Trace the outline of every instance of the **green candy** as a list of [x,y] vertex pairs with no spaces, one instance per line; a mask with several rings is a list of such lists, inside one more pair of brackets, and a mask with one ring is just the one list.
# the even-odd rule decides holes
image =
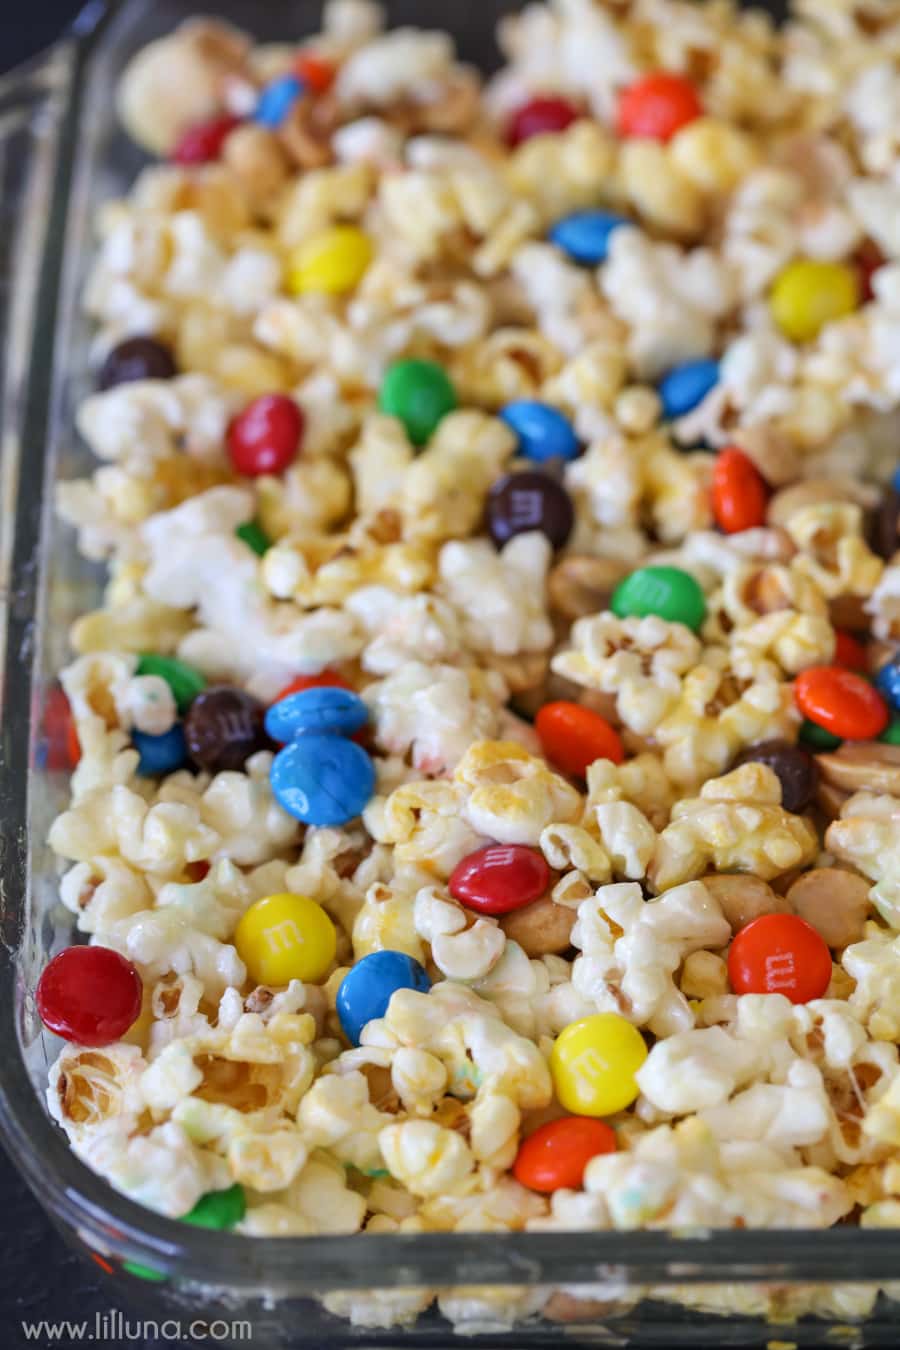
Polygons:
[[235,533],[257,556],[264,556],[271,546],[271,542],[259,524],[255,521],[249,521],[237,527]]
[[877,739],[881,742],[892,745],[900,745],[900,717],[891,720],[886,728]]
[[693,577],[681,569],[669,566],[647,566],[634,571],[616,587],[611,600],[611,610],[619,617],[656,615],[670,622],[679,622],[695,631],[700,628],[706,615],[706,605],[702,589]]
[[206,1229],[223,1230],[232,1228],[243,1218],[246,1211],[245,1193],[241,1184],[236,1183],[226,1190],[209,1192],[203,1195],[191,1211],[182,1217],[183,1222]]
[[167,1278],[166,1274],[140,1263],[128,1261],[122,1261],[122,1269],[136,1277],[145,1280],[153,1282],[164,1282]]
[[444,416],[457,407],[456,392],[444,369],[435,362],[417,359],[407,359],[393,363],[387,371],[379,393],[379,406],[382,411],[402,421],[413,444],[419,447],[427,442]]
[[203,675],[191,666],[173,657],[168,657],[156,654],[142,654],[139,659],[136,672],[138,676],[153,675],[161,677],[169,686],[175,699],[179,712],[183,713],[194,699],[206,686],[206,681]]
[[842,744],[841,739],[809,719],[804,719],[799,730],[799,737],[800,741],[811,748],[819,750],[834,750]]

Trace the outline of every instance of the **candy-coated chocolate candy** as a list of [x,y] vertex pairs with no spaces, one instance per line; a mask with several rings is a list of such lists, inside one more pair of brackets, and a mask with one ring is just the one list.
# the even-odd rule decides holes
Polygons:
[[801,746],[793,746],[786,740],[772,739],[747,748],[738,755],[732,767],[753,762],[764,764],[774,772],[780,781],[782,792],[782,803],[786,810],[795,813],[802,813],[811,801],[818,782],[818,767],[813,756]]
[[793,261],[784,268],[774,282],[769,299],[772,316],[784,335],[795,342],[813,341],[826,324],[850,314],[858,308],[860,301],[860,281],[857,271],[849,264],[805,258]]
[[275,798],[287,813],[309,825],[326,826],[343,825],[361,813],[373,794],[375,785],[375,771],[370,757],[359,745],[337,736],[307,733],[279,752],[273,762],[270,778]]
[[564,97],[552,95],[545,95],[532,98],[513,113],[507,128],[507,139],[512,148],[535,136],[546,134],[558,134],[583,115],[577,107]]
[[900,717],[895,717],[890,721],[888,725],[878,738],[879,742],[892,745],[900,745]]
[[332,84],[336,75],[336,66],[330,61],[310,50],[299,53],[294,63],[294,69],[306,87],[315,93],[325,92]]
[[842,739],[805,717],[801,724],[798,734],[799,742],[815,750],[824,751],[836,749],[842,744]]
[[292,893],[277,893],[253,903],[242,916],[235,931],[234,944],[254,983],[270,986],[285,986],[292,979],[315,983],[324,979],[335,959],[337,930],[322,906],[306,896]]
[[294,400],[283,394],[262,395],[252,401],[230,424],[227,435],[228,452],[235,470],[244,476],[275,475],[282,473],[294,460],[298,452],[304,428],[304,415]]
[[528,1188],[543,1193],[551,1193],[560,1189],[581,1189],[586,1165],[593,1157],[617,1151],[616,1132],[606,1123],[592,1117],[568,1116],[543,1124],[521,1143],[512,1169],[515,1179]]
[[876,272],[885,265],[886,259],[878,245],[870,238],[866,238],[857,250],[853,260],[859,278],[861,301],[866,302],[874,298],[874,292],[873,279]]
[[184,166],[208,163],[217,160],[220,156],[226,139],[241,122],[242,118],[229,114],[224,114],[187,128],[180,138],[171,155],[172,161]]
[[97,383],[100,390],[106,390],[124,383],[147,380],[169,380],[178,373],[174,357],[169,347],[159,339],[148,336],[138,336],[123,340],[110,350],[100,370]]
[[296,295],[314,292],[337,295],[351,291],[358,285],[372,261],[373,247],[370,238],[358,226],[343,224],[328,227],[307,239],[294,250],[290,261],[288,281],[290,290]]
[[719,363],[707,357],[683,363],[669,370],[658,383],[658,392],[662,402],[664,415],[669,421],[684,416],[698,406],[719,381]]
[[568,461],[574,459],[580,454],[581,448],[569,419],[557,409],[547,404],[533,400],[517,400],[506,405],[500,412],[501,419],[512,429],[518,440],[517,453],[537,463],[556,458]]
[[134,729],[131,734],[132,744],[139,753],[137,772],[140,776],[147,777],[161,776],[172,773],[185,766],[188,759],[188,751],[183,724],[176,721],[169,730],[159,735],[153,735]]
[[855,637],[845,630],[837,629],[835,633],[835,645],[834,664],[862,673],[868,673],[868,656],[864,645]]
[[241,770],[252,755],[270,746],[264,728],[264,707],[255,698],[238,688],[221,685],[207,688],[193,700],[183,722],[189,756],[199,767],[213,773],[229,770]]
[[208,1192],[201,1197],[190,1212],[182,1216],[181,1221],[198,1227],[222,1231],[230,1229],[243,1219],[246,1212],[246,1200],[244,1190],[239,1182],[224,1190]]
[[889,661],[879,669],[875,677],[875,685],[893,710],[900,710],[900,662],[894,661]]
[[417,446],[426,444],[442,419],[457,407],[457,397],[453,384],[442,366],[433,361],[418,359],[405,359],[393,363],[386,372],[379,394],[379,406],[382,411],[399,419],[404,425],[411,442]]
[[635,1076],[647,1057],[647,1047],[639,1030],[617,1013],[598,1013],[568,1025],[558,1036],[551,1051],[550,1066],[556,1096],[563,1107],[574,1114],[593,1117],[610,1115],[627,1107],[638,1095],[639,1090]]
[[265,729],[273,740],[284,743],[308,732],[315,732],[340,736],[351,736],[367,724],[369,718],[368,707],[357,694],[346,689],[328,686],[308,689],[292,694],[270,706],[265,717]]
[[60,685],[56,684],[47,691],[42,722],[42,743],[39,747],[39,763],[51,771],[71,771],[80,760],[80,747],[68,698]]
[[206,688],[206,679],[198,670],[177,658],[151,653],[145,653],[140,656],[136,669],[137,676],[154,675],[163,678],[170,687],[179,712],[184,713],[195,697]]
[[680,129],[703,114],[703,106],[695,86],[682,75],[661,71],[643,76],[624,89],[619,96],[616,121],[618,134],[624,138],[646,138],[666,142]]
[[364,1028],[370,1021],[383,1017],[395,992],[404,989],[427,993],[431,987],[431,982],[424,968],[412,957],[399,951],[381,950],[365,956],[352,967],[341,983],[336,996],[336,1010],[345,1035],[353,1045],[358,1045]]
[[888,709],[880,693],[865,679],[856,673],[834,666],[822,666],[808,667],[796,677],[794,684],[794,696],[796,704],[805,717],[842,739],[865,740],[876,738],[887,726],[889,719]]
[[552,879],[550,868],[539,850],[523,845],[491,844],[473,852],[459,862],[447,882],[450,894],[468,908],[489,916],[503,915],[531,904],[549,889]]
[[732,988],[738,994],[782,994],[795,1004],[804,1003],[823,997],[831,980],[832,966],[829,948],[816,929],[796,914],[765,914],[750,922],[735,935],[728,952],[728,973]]
[[554,548],[561,548],[566,542],[574,526],[574,510],[571,498],[563,485],[547,474],[539,471],[506,474],[496,481],[489,492],[486,511],[487,528],[494,543],[500,548],[515,535],[532,530],[539,530],[546,536]]
[[534,725],[546,757],[552,764],[563,772],[575,777],[584,777],[589,766],[597,759],[607,759],[619,764],[625,757],[623,743],[617,730],[597,712],[571,701],[558,700],[546,704],[537,712]]
[[714,466],[712,490],[712,503],[715,520],[723,532],[730,534],[761,526],[765,523],[768,494],[766,483],[750,458],[738,448],[728,447],[718,453]]
[[605,261],[608,253],[610,237],[615,230],[633,224],[627,217],[611,211],[599,209],[588,209],[575,212],[556,222],[548,233],[549,240],[565,252],[571,260],[582,265],[595,266]]
[[302,675],[297,677],[282,689],[273,700],[273,704],[285,699],[290,695],[310,688],[333,687],[351,689],[350,684],[341,676],[333,671],[326,669],[314,675]]
[[234,533],[258,556],[264,556],[271,546],[271,541],[257,521],[249,521],[237,527]]
[[51,960],[39,979],[36,992],[37,1011],[45,1026],[52,1032],[68,1041],[91,1047],[106,1046],[122,1038],[140,1015],[142,1003],[142,981],[135,967],[115,950],[101,946],[76,946],[67,948]]
[[656,615],[670,622],[679,622],[695,631],[701,627],[706,615],[706,604],[702,589],[693,576],[679,568],[667,566],[649,566],[635,570],[616,587],[611,600],[611,609],[618,617]]
[[287,74],[272,81],[261,91],[254,114],[254,120],[261,125],[272,128],[279,128],[288,116],[294,104],[304,91],[304,83],[297,74]]

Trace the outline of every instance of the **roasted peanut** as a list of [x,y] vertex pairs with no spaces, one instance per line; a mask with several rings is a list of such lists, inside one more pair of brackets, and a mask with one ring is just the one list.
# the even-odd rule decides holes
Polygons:
[[535,958],[551,954],[560,954],[566,951],[570,945],[570,935],[577,916],[573,909],[557,904],[547,895],[531,904],[505,915],[499,922],[508,939],[516,941],[529,957]]
[[705,950],[691,952],[685,959],[682,967],[679,983],[682,992],[687,998],[701,999],[723,995],[728,992],[728,976],[726,962],[718,954]]
[[819,868],[802,875],[789,890],[786,898],[794,912],[813,926],[831,948],[842,948],[861,939],[869,909],[870,882],[858,874],[836,868]]
[[823,814],[829,819],[833,820],[839,817],[844,803],[848,798],[850,794],[846,791],[820,777],[815,794],[815,803]]
[[767,512],[767,524],[785,526],[793,515],[804,507],[832,502],[842,504],[853,502],[865,508],[871,507],[877,497],[877,491],[857,480],[845,478],[810,478],[790,485],[775,493],[769,502]]
[[846,742],[833,753],[816,756],[821,776],[827,784],[846,793],[852,793],[863,790],[900,797],[900,746],[873,742]]
[[769,913],[789,912],[790,908],[783,896],[778,895],[766,881],[750,875],[740,874],[711,874],[702,878],[704,884],[718,903],[733,932],[736,932],[754,919]]
[[624,563],[615,559],[573,555],[564,559],[551,570],[548,579],[548,593],[551,606],[569,620],[597,613],[605,609],[616,586],[631,569]]
[[275,133],[264,127],[248,123],[237,128],[228,136],[223,149],[223,160],[238,177],[252,202],[257,203],[273,196],[284,183],[288,173],[288,160]]

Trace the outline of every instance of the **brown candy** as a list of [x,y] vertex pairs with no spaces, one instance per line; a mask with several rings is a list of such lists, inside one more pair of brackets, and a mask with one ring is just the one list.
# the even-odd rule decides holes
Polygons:
[[199,767],[214,773],[229,770],[241,770],[252,755],[271,746],[263,726],[264,709],[262,704],[242,690],[229,686],[214,686],[203,691],[194,698],[184,719],[184,731],[190,757]]
[[771,769],[779,779],[782,789],[782,803],[785,809],[794,813],[800,813],[806,809],[814,795],[818,773],[815,759],[809,752],[784,740],[774,739],[750,747],[739,754],[732,767],[751,762],[762,763]]
[[500,547],[517,534],[533,530],[540,530],[556,549],[565,544],[574,526],[574,509],[570,496],[564,487],[548,474],[537,471],[524,471],[506,475],[496,482],[490,492],[487,505],[487,528],[495,544]]

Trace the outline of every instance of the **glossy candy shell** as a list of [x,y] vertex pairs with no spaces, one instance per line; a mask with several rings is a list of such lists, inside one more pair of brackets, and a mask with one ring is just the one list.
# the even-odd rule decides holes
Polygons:
[[369,719],[368,709],[362,699],[351,691],[333,686],[311,688],[292,694],[270,706],[265,717],[265,731],[275,741],[286,743],[301,735],[311,732],[349,737],[366,725]]
[[670,420],[684,416],[699,404],[719,381],[719,364],[710,358],[683,363],[672,369],[663,377],[658,386],[658,392],[662,401],[664,416]]
[[309,825],[324,826],[342,825],[360,814],[374,793],[375,773],[371,759],[358,745],[338,736],[310,733],[300,737],[276,755],[271,770],[271,786],[277,801],[287,813]]
[[548,232],[548,240],[563,250],[571,260],[582,265],[597,266],[607,259],[611,235],[618,229],[632,224],[627,217],[605,210],[584,210],[572,214],[558,221]]
[[532,903],[543,895],[551,885],[552,873],[542,854],[536,849],[523,845],[491,844],[468,855],[456,866],[448,882],[449,893],[466,907],[482,914],[496,916],[512,912]]
[[140,756],[137,771],[140,776],[153,777],[172,773],[184,766],[188,759],[188,752],[182,723],[176,722],[168,731],[160,735],[153,735],[134,730],[131,737],[134,748],[138,750]]
[[506,405],[500,412],[500,417],[516,435],[518,444],[517,449],[520,455],[538,463],[555,458],[569,461],[579,457],[581,446],[568,418],[556,408],[536,400],[517,400]]
[[398,989],[409,989],[427,993],[431,987],[429,976],[419,962],[407,954],[390,950],[382,950],[368,955],[354,965],[341,983],[336,998],[336,1010],[344,1032],[351,1044],[358,1045],[364,1028],[371,1020],[385,1016],[392,996]]

